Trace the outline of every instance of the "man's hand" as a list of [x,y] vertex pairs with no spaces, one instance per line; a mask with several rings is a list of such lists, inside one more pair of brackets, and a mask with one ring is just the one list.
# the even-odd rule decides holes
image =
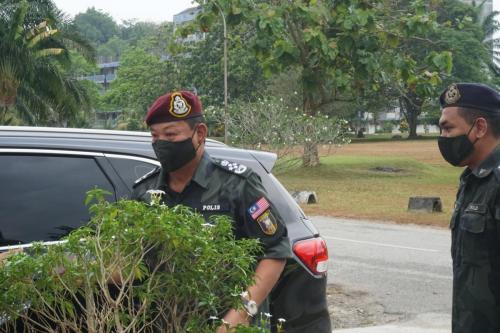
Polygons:
[[[217,329],[216,333],[228,333],[234,331],[234,330],[230,328],[233,328],[241,324],[246,326],[249,325],[249,316],[246,312],[245,310],[239,310],[231,309],[226,315],[223,320],[228,324],[221,326]],[[230,326],[227,329],[226,326]]]
[[[250,299],[256,302],[259,306],[266,298],[277,282],[286,264],[286,259],[262,259],[257,266],[254,278],[255,283],[247,289]],[[229,327],[235,327],[240,324],[247,325],[249,324],[249,316],[244,309],[240,310],[231,309],[225,316],[223,320],[228,323]],[[222,333],[231,332],[231,330],[227,330],[224,326],[218,328],[217,333]]]

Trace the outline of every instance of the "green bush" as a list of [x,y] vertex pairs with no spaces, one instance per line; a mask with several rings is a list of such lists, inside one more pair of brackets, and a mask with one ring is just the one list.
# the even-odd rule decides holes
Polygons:
[[[257,241],[248,239],[234,240],[229,219],[225,217],[217,217],[208,225],[200,215],[185,207],[180,206],[169,208],[156,202],[150,205],[134,201],[121,200],[115,203],[105,202],[103,190],[94,190],[89,192],[87,203],[94,202],[90,207],[93,216],[88,225],[72,232],[63,243],[49,246],[37,244],[29,251],[11,256],[0,268],[0,318],[9,318],[10,322],[24,325],[24,331],[49,331],[51,323],[57,323],[60,332],[155,332],[213,332],[220,323],[221,314],[231,308],[241,308],[240,294],[251,284],[256,261],[255,256],[261,251]],[[246,331],[263,332],[263,328],[241,328]],[[16,331],[13,323],[9,330]]]
[[392,133],[393,127],[394,129],[394,124],[390,121],[384,121],[381,125],[380,130],[376,132],[383,133]]

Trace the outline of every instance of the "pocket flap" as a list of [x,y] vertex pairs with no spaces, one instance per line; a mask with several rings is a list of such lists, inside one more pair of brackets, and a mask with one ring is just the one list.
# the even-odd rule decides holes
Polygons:
[[460,228],[469,232],[474,233],[480,233],[484,232],[486,224],[486,216],[481,214],[470,213],[466,213],[462,215],[460,223]]

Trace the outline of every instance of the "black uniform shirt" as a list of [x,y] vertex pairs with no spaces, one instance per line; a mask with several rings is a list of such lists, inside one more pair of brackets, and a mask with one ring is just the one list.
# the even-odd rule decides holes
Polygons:
[[460,185],[450,226],[452,234],[453,285],[452,333],[500,333],[500,165],[500,145],[492,153],[479,167],[474,170],[466,169],[461,176]]
[[267,194],[258,175],[246,166],[225,160],[214,160],[205,152],[192,179],[180,194],[168,188],[168,174],[162,172],[158,169],[135,182],[133,198],[141,201],[150,202],[149,190],[160,190],[165,192],[162,198],[164,203],[168,206],[182,205],[190,207],[204,216],[208,223],[212,215],[225,215],[230,217],[233,222],[233,231],[236,238],[258,238],[263,246],[265,254],[263,258],[291,258],[291,251],[285,226],[278,212],[267,198]]

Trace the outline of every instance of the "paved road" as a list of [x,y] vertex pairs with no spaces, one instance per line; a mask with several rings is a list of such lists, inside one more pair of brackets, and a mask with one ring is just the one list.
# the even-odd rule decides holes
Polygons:
[[348,329],[336,330],[332,333],[450,333],[450,319],[448,314],[428,314],[417,315],[414,319],[402,322],[392,323],[387,325]]
[[[430,227],[412,226],[319,217],[312,217],[313,222],[327,242],[330,256],[329,271],[329,282],[339,284],[350,289],[365,291],[372,295],[384,306],[386,313],[401,314],[404,319],[402,323],[382,327],[380,332],[449,332],[452,281],[449,231]],[[362,331],[352,330],[345,330],[346,333],[357,333]],[[370,333],[375,331],[366,329],[362,332]],[[428,329],[422,331],[416,328]]]

